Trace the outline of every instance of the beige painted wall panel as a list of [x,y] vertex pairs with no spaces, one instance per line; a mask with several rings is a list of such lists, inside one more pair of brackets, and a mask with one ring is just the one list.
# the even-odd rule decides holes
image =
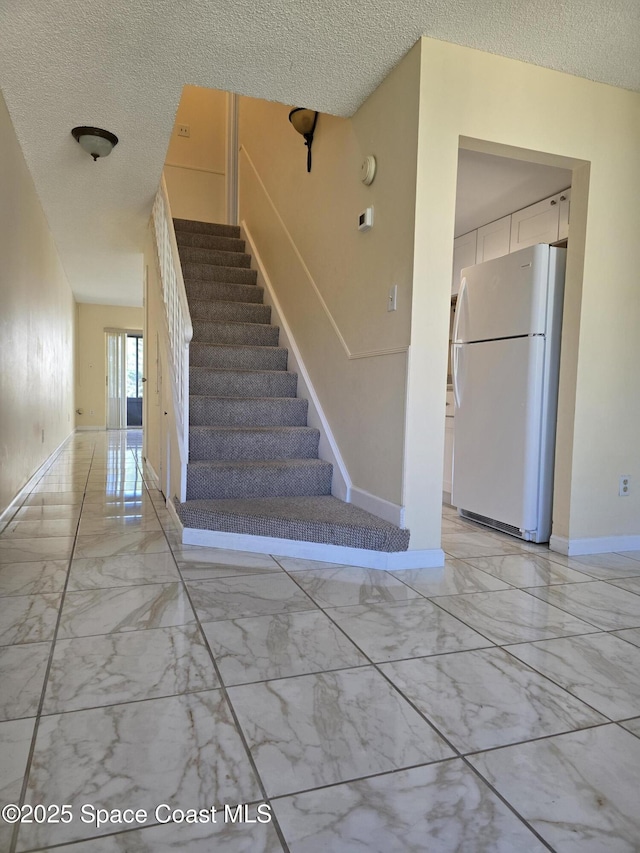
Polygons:
[[85,303],[79,303],[77,307],[77,359],[76,382],[76,407],[83,410],[83,415],[76,415],[76,427],[106,427],[106,378],[107,374],[105,329],[120,329],[134,331],[143,331],[143,309],[125,306],[116,306]]
[[0,514],[4,511],[19,491],[46,459],[72,431],[74,402],[73,361],[75,319],[74,300],[3,100],[0,95]]
[[[189,85],[184,87],[177,113],[166,157],[165,172],[172,211],[175,217],[215,222],[226,222],[226,126],[227,92]],[[179,136],[178,129],[180,125],[189,125],[190,134],[189,138]]]
[[[559,464],[554,511],[554,534],[574,538],[640,534],[640,489],[624,500],[617,496],[619,473],[640,477],[640,458],[637,447],[640,430],[640,335],[640,292],[634,272],[640,267],[640,207],[640,161],[636,153],[640,133],[640,95],[527,64],[430,39],[423,39],[414,291],[406,463],[408,523],[415,530],[420,516],[424,519],[420,540],[424,547],[435,547],[439,539],[439,508],[442,467],[442,414],[444,407],[449,277],[455,206],[455,160],[460,136],[571,158],[576,171],[572,191],[572,214],[567,267],[566,332],[563,341],[561,376]],[[584,168],[578,161],[590,163],[588,199]],[[433,367],[428,373],[420,370],[425,362]],[[423,440],[425,433],[434,439],[426,446]]]
[[177,218],[192,219],[199,221],[219,223],[225,222],[225,196],[226,188],[224,175],[175,166],[165,166],[164,173],[173,216]]
[[[313,171],[307,175],[305,145],[288,120],[289,107],[243,97],[240,107],[240,214],[253,236],[304,359],[354,485],[389,501],[401,503],[406,354],[409,339],[413,252],[419,52],[414,49],[372,95],[351,120],[320,115],[313,147]],[[360,181],[360,165],[366,154],[377,156],[379,172],[369,188]],[[368,206],[374,206],[374,228],[365,234],[357,231],[357,215]],[[395,283],[398,287],[398,311],[387,313],[388,290]],[[367,358],[349,357],[370,354]]]

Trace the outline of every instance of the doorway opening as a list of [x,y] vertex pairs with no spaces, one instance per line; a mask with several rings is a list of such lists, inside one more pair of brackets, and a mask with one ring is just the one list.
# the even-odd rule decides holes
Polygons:
[[[461,138],[459,147],[451,296],[449,359],[445,436],[443,503],[453,505],[462,516],[532,541],[549,540],[558,383],[564,253],[568,245],[571,192],[575,161]],[[517,290],[525,305],[530,282],[520,268],[533,268],[527,252],[541,258],[533,264],[557,264],[554,283],[549,272],[545,293],[559,292],[554,322],[550,312],[542,323],[546,329],[530,329],[517,312]],[[515,355],[496,356],[489,368],[482,361],[488,351],[521,347],[529,354],[526,343],[540,332],[556,348],[542,361],[555,364],[544,385],[527,384],[529,360],[518,374],[519,362]],[[540,407],[540,429],[533,430],[521,412],[529,413]],[[527,388],[524,399],[518,403],[517,389]],[[543,436],[537,444],[528,434]]]
[[106,382],[107,394],[107,429],[141,428],[143,424],[142,409],[144,380],[143,373],[143,333],[139,331],[117,330],[106,330],[107,372]]

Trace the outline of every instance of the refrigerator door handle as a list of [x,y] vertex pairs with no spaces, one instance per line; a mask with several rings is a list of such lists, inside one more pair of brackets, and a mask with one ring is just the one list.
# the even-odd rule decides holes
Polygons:
[[465,275],[462,279],[460,288],[456,302],[454,326],[453,331],[453,335],[452,339],[454,343],[458,341],[458,333],[460,320],[460,316],[467,284],[467,280]]
[[453,385],[454,405],[456,411],[460,406],[460,399],[458,387],[458,363],[460,348],[460,344],[452,343],[452,373]]
[[460,346],[457,342],[460,319],[467,283],[466,276],[462,278],[460,289],[456,303],[456,307],[452,343],[452,374],[453,382],[454,404],[456,410],[460,407],[460,399],[458,383],[459,363],[459,356]]

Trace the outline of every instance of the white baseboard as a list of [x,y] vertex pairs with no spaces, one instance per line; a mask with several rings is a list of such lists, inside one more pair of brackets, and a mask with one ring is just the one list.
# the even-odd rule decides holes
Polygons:
[[573,539],[552,535],[549,544],[550,550],[569,556],[574,556],[640,550],[640,535],[635,535]]
[[185,530],[182,522],[177,513],[173,500],[169,498],[166,501],[166,506],[167,510],[178,530],[183,536],[183,543],[184,541],[184,532]]
[[85,431],[106,431],[106,424],[101,426],[76,426],[75,429],[76,432]]
[[146,478],[152,483],[154,488],[160,489],[160,480],[155,470],[147,458],[143,460],[144,469],[146,469]]
[[32,491],[33,487],[53,463],[66,443],[74,432],[72,431],[56,448],[45,460],[38,468],[0,515],[0,532],[6,526],[21,505],[28,494]]
[[404,507],[381,498],[355,486],[351,486],[350,491],[350,502],[356,506],[385,520],[400,527],[404,527]]
[[401,552],[382,552],[279,538],[184,528],[182,534],[183,544],[300,558],[342,565],[348,565],[382,570],[422,568],[436,568],[444,565],[444,552],[440,549],[407,551]]

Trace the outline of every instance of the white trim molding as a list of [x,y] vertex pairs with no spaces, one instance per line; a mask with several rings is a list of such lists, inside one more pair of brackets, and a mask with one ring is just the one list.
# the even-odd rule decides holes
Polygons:
[[166,508],[173,521],[177,528],[179,533],[183,536],[182,540],[185,545],[184,532],[185,528],[181,520],[178,515],[173,500],[170,498],[166,498]]
[[0,531],[2,531],[20,507],[33,488],[45,473],[51,466],[60,453],[65,444],[73,434],[75,430],[72,430],[69,434],[54,450],[36,470],[4,510],[0,514]]
[[176,163],[165,162],[165,167],[177,168],[192,171],[200,172],[217,175],[225,178],[225,172],[208,168]]
[[404,507],[381,498],[355,486],[352,485],[350,489],[350,502],[356,506],[385,520],[400,527],[404,527]]
[[426,570],[439,568],[444,565],[444,552],[440,549],[406,551],[400,552],[384,552],[287,539],[187,528],[182,530],[182,540],[184,544],[268,554],[306,559],[342,565],[356,566],[381,570],[393,570],[422,568]]
[[549,546],[552,551],[569,556],[581,556],[586,555],[640,550],[640,535],[629,535],[573,539],[552,535],[550,539]]
[[75,432],[92,431],[104,431],[107,429],[106,425],[92,426],[83,426],[79,425],[75,427]]

